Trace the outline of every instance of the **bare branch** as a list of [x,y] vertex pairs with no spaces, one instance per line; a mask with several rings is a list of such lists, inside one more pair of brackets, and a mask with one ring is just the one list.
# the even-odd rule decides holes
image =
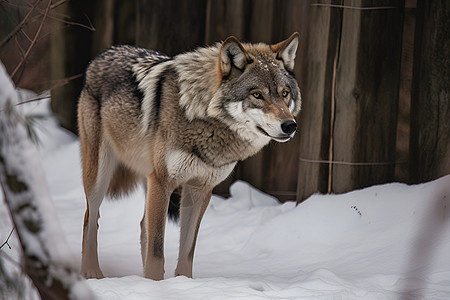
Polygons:
[[49,14],[48,18],[68,25],[79,26],[87,29],[93,31],[95,31],[95,29],[92,23],[86,14],[85,15],[85,16],[89,24],[90,25],[87,25],[77,22],[70,21],[60,18],[50,15]]
[[[75,75],[57,80],[58,82],[52,86],[47,89],[50,91],[56,88],[63,86],[67,84],[71,81],[75,79],[79,78],[83,76],[83,74],[79,74]],[[33,102],[42,100],[47,99],[51,99],[47,96],[42,96],[44,97],[39,97],[35,98],[20,102],[19,102],[15,105],[20,105]]]
[[22,20],[11,32],[11,33],[6,36],[0,43],[0,48],[4,46],[7,43],[19,32],[20,32],[25,25],[28,21],[28,19],[33,11],[37,8],[35,7],[41,2],[38,0],[33,5],[26,15]]
[[48,13],[50,9],[51,4],[51,0],[49,0],[46,9],[45,13],[42,19],[38,29],[36,33],[32,42],[28,48],[24,56],[24,57],[19,63],[11,74],[11,78],[15,77],[14,76],[23,64],[27,58],[31,50],[35,44],[41,31],[43,27],[43,25],[47,17]]
[[82,77],[84,75],[81,73],[79,74],[78,74],[68,77],[57,80],[58,82],[49,88],[49,90],[53,90],[54,89],[62,86],[67,84],[71,81],[78,78]]
[[[38,0],[32,5],[26,2],[30,8],[27,14],[19,24],[0,42],[0,48],[7,44],[10,40],[20,32],[21,32],[31,41],[31,39],[27,36],[23,30],[23,28],[27,23],[35,21],[45,14],[45,12],[37,8],[37,5],[41,2]],[[87,22],[88,20],[89,26],[81,23],[69,21],[49,14],[46,16],[50,19],[70,25],[80,26],[81,27],[86,28],[95,32],[95,28],[90,20],[86,15]],[[52,10],[69,1],[70,0],[61,0],[50,5],[50,10]],[[1,1],[10,5],[19,8],[23,7],[6,1]],[[34,10],[40,14],[34,17],[29,19],[31,14]]]
[[[92,31],[96,31],[92,23],[86,14],[84,14],[85,17],[89,24],[90,25],[86,25],[78,22],[70,21],[60,17],[57,17],[51,14],[48,14],[47,18],[57,21],[68,25],[72,25],[82,27],[88,29]],[[63,4],[69,0],[61,0],[50,8],[51,10]],[[36,10],[40,15],[44,15],[46,13],[41,10],[42,9],[36,8]]]

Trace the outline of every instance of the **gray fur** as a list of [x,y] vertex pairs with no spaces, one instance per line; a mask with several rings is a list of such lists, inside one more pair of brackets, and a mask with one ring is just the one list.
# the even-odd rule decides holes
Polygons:
[[[199,224],[210,198],[212,189],[229,175],[237,162],[255,154],[272,139],[283,142],[288,141],[294,135],[296,127],[294,117],[300,111],[301,99],[298,85],[292,74],[293,63],[298,42],[298,34],[294,34],[287,40],[276,45],[258,44],[242,44],[232,36],[224,42],[171,57],[158,52],[131,46],[115,46],[105,51],[92,61],[86,72],[85,85],[79,100],[78,113],[83,169],[83,177],[88,205],[85,217],[83,244],[82,273],[88,277],[102,277],[98,262],[96,248],[96,221],[99,216],[98,210],[105,193],[115,196],[125,194],[137,184],[147,180],[147,199],[145,213],[142,223],[141,246],[145,277],[162,280],[164,260],[163,251],[165,218],[170,194],[178,185],[183,188],[181,203],[181,232],[187,236],[181,236],[180,255],[176,273],[180,275],[192,276],[192,260]],[[291,124],[289,132],[282,124]]]

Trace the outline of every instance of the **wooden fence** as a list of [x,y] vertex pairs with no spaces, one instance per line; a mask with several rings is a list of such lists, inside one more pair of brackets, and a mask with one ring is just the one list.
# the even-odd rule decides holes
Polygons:
[[[450,173],[449,44],[449,2],[445,0],[428,1],[378,0],[305,1],[287,0],[204,0],[182,1],[173,0],[99,1],[80,0],[70,2],[59,8],[64,13],[80,19],[87,13],[97,30],[93,33],[80,27],[56,31],[53,40],[53,73],[56,78],[66,77],[82,72],[90,58],[113,43],[131,43],[158,50],[172,55],[234,35],[244,41],[278,42],[298,30],[301,39],[296,61],[295,71],[303,96],[303,108],[299,118],[300,127],[297,136],[287,144],[272,143],[256,156],[238,164],[231,177],[215,189],[217,193],[226,195],[230,183],[238,179],[246,180],[258,188],[274,195],[281,200],[303,200],[314,192],[339,193],[376,184],[394,181],[419,182],[429,180]],[[82,81],[78,80],[63,88],[53,91],[53,109],[62,116],[61,121],[68,127],[74,128],[74,107]]]

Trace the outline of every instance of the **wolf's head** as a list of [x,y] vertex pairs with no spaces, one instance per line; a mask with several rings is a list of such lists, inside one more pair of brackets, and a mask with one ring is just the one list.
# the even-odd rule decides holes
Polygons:
[[221,97],[220,109],[217,104],[211,110],[216,110],[216,115],[222,113],[222,117],[231,119],[239,130],[253,136],[270,138],[279,142],[285,142],[294,136],[297,126],[294,116],[300,111],[301,103],[301,97],[299,88],[293,72],[296,53],[299,37],[298,33],[295,33],[285,41],[273,45],[263,44],[252,44],[240,43],[236,37],[230,37],[222,43],[218,61],[218,91]]

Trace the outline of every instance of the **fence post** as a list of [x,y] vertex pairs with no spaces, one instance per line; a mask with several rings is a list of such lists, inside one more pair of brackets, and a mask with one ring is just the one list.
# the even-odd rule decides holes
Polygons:
[[417,7],[417,16],[415,40],[415,49],[413,69],[411,115],[410,149],[411,182],[416,183],[435,179],[450,172],[450,46],[450,3],[446,0],[429,1],[425,0],[418,0]]
[[364,7],[359,5],[353,7],[353,1],[344,1],[345,7],[343,13],[342,30],[336,78],[335,119],[333,126],[333,160],[354,163],[368,163],[371,165],[341,164],[334,164],[332,170],[332,191],[339,193],[376,184],[389,182],[394,179],[395,163],[395,149],[401,58],[401,51],[404,8],[404,1],[377,1],[364,1]]
[[[303,57],[302,76],[302,93],[303,103],[300,115],[300,126],[299,130],[300,140],[300,154],[297,188],[297,202],[303,201],[315,192],[327,193],[328,165],[312,162],[318,160],[328,160],[330,141],[330,124],[333,77],[333,67],[340,34],[340,27],[343,9],[326,6],[311,6],[309,10],[308,35],[307,40],[302,42],[306,44],[306,50]],[[340,3],[340,1],[331,1],[332,5]]]

